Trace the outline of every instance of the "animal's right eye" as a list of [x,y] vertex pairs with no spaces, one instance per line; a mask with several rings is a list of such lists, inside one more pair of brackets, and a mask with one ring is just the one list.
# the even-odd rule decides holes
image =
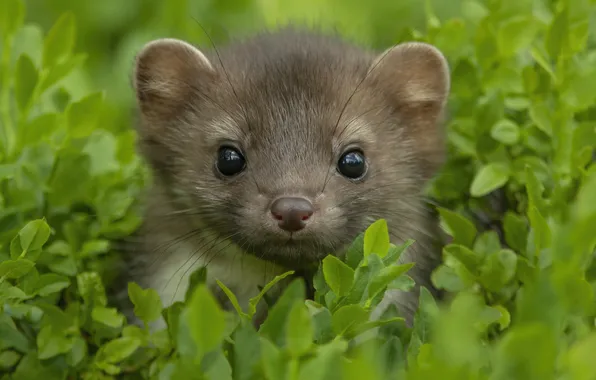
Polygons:
[[233,176],[238,174],[244,170],[246,166],[245,158],[243,156],[240,151],[235,148],[227,146],[222,146],[218,152],[218,157],[216,165],[218,170],[222,175],[227,176]]

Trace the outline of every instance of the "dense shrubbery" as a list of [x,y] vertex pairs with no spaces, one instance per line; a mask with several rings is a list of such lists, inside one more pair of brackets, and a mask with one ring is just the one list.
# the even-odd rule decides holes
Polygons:
[[592,261],[596,240],[596,170],[592,160],[596,143],[596,50],[590,49],[589,29],[594,7],[589,0],[462,2],[462,16],[440,21],[428,7],[425,33],[412,30],[401,38],[427,40],[442,49],[451,61],[453,82],[448,130],[450,160],[428,191],[438,203],[443,225],[454,239],[444,250],[444,263],[433,275],[434,284],[450,292],[449,302],[439,306],[426,291],[421,293],[421,304],[412,330],[391,310],[378,321],[368,322],[369,311],[386,288],[408,288],[407,266],[392,265],[407,246],[390,246],[384,221],[378,221],[355,241],[345,262],[328,256],[314,281],[317,291],[315,300],[305,302],[303,285],[298,279],[292,283],[258,332],[248,322],[253,310],[222,311],[201,283],[204,271],[198,271],[186,301],[163,311],[157,293],[131,284],[128,290],[138,316],[148,324],[163,315],[169,323],[168,330],[155,332],[127,324],[122,314],[106,301],[105,286],[111,279],[109,269],[118,256],[110,242],[130,234],[139,225],[138,197],[146,181],[145,168],[133,151],[134,132],[99,122],[106,111],[103,92],[80,94],[66,86],[65,78],[85,62],[85,54],[74,52],[76,18],[65,12],[44,37],[36,25],[23,25],[25,8],[18,0],[0,0],[1,65],[0,70],[0,205],[0,371],[5,379],[104,379],[116,377],[174,379],[496,379],[595,379],[596,372],[591,361],[596,351],[595,302],[596,269]]

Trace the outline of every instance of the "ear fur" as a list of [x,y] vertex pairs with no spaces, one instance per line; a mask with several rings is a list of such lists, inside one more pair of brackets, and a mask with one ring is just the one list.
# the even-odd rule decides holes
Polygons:
[[422,166],[423,174],[426,179],[433,175],[444,160],[444,131],[439,125],[442,121],[443,116],[450,89],[450,75],[448,63],[443,54],[435,47],[429,44],[418,42],[410,42],[397,45],[378,55],[370,67],[371,74],[376,78],[378,84],[389,96],[396,108],[409,137],[414,141]]
[[136,57],[133,75],[133,85],[141,112],[151,114],[176,110],[178,105],[184,102],[192,92],[195,87],[205,83],[205,79],[215,74],[213,66],[206,56],[198,49],[186,42],[176,39],[164,38],[149,42],[144,46]]

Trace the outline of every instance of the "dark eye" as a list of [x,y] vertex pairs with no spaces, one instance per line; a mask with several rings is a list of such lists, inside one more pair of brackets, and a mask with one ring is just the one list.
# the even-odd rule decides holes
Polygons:
[[348,178],[353,179],[357,179],[363,177],[366,172],[367,167],[366,162],[364,156],[362,152],[356,150],[352,150],[345,153],[341,156],[339,160],[337,165],[337,169],[339,173]]
[[217,163],[217,168],[220,173],[225,176],[232,176],[237,174],[241,172],[245,167],[245,160],[241,153],[237,149],[230,147],[223,146],[219,149]]

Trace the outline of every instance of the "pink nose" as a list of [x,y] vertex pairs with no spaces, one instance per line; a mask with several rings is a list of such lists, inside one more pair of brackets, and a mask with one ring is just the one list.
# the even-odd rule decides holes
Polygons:
[[280,228],[289,232],[295,232],[304,228],[306,224],[305,222],[311,217],[314,211],[311,202],[304,198],[298,197],[282,197],[274,201],[271,205],[270,210],[272,215],[278,222]]

